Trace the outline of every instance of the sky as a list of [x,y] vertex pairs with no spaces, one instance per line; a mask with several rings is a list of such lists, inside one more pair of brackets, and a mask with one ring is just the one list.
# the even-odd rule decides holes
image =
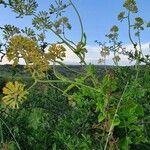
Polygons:
[[[88,53],[86,57],[87,62],[95,63],[95,65],[100,57],[100,49],[96,43],[93,41],[97,40],[101,42],[105,42],[107,40],[105,36],[109,31],[110,29],[114,24],[119,26],[120,27],[120,31],[119,33],[120,39],[128,49],[132,48],[131,43],[129,42],[127,30],[127,26],[126,22],[124,22],[120,23],[117,19],[117,14],[125,9],[122,7],[124,0],[72,0],[75,5],[80,13],[83,23],[84,26],[84,30],[87,36],[87,45]],[[23,19],[17,19],[15,18],[16,14],[12,12],[9,8],[4,8],[0,6],[1,11],[0,12],[1,15],[0,20],[0,26],[3,26],[5,24],[12,24],[22,28],[26,26],[31,26],[31,17],[26,17]],[[71,39],[76,42],[79,41],[80,37],[80,31],[78,19],[73,9],[69,8],[67,11],[66,15],[67,15],[72,25],[72,31],[68,33],[69,39]],[[139,11],[136,16],[140,16],[143,17],[144,21],[147,22],[150,20],[149,10],[150,6],[150,0],[136,0],[139,10]],[[142,43],[143,49],[146,53],[149,51],[148,46],[149,48],[150,38],[150,29],[143,31],[143,32],[141,36],[142,38]],[[39,6],[38,10],[48,10],[48,9],[50,5],[54,0],[46,1],[48,0],[37,0]],[[78,64],[79,61],[75,55],[69,51],[67,53],[67,57],[65,61],[66,63],[71,64]],[[47,34],[47,38],[49,42],[53,42],[57,40],[53,34],[49,32]],[[124,56],[120,56],[122,57],[122,62],[120,62],[120,65],[129,65],[128,59]],[[112,64],[111,56],[107,59],[106,64]],[[6,57],[3,63],[8,63],[6,59]]]

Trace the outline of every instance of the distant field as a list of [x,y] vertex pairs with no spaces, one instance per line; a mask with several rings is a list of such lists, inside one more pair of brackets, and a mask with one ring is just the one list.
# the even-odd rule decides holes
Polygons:
[[[0,77],[4,77],[7,78],[5,77],[12,78],[10,77],[16,78],[22,76],[20,77],[25,79],[31,78],[31,75],[27,72],[25,70],[23,65],[18,65],[15,67],[14,67],[11,65],[0,65]],[[100,77],[105,71],[106,70],[114,70],[118,69],[117,67],[113,66],[107,66],[101,65],[97,65],[96,68],[96,72]],[[56,66],[57,69],[66,76],[74,76],[74,73],[62,67],[58,66]],[[76,65],[71,65],[69,66],[68,64],[68,67],[81,73],[84,71],[84,66]],[[129,71],[132,75],[134,68],[134,66],[125,66],[123,67],[118,68],[125,71],[127,71],[129,74]],[[140,70],[141,73],[144,72],[145,68],[145,66],[141,66]],[[51,71],[50,72],[51,74]]]

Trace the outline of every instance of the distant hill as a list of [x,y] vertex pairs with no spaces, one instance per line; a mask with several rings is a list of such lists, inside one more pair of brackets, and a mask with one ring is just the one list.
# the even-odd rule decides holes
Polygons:
[[23,65],[18,65],[15,67],[14,67],[11,65],[0,65],[0,76],[9,75],[20,75],[27,74],[26,72],[25,74],[24,67]]
[[[22,76],[27,75],[25,76],[29,75],[24,69],[24,65],[18,65],[15,67],[14,67],[11,65],[0,65],[0,76],[9,75],[13,75],[17,76],[24,75]],[[65,75],[69,76],[74,74],[72,73],[74,72],[69,71],[63,67],[62,67],[58,65],[56,67],[59,71]],[[84,66],[78,65],[70,65],[66,66],[68,67],[82,73],[84,70]],[[112,67],[113,66],[109,66],[97,65],[96,68],[96,72],[100,73],[101,72],[105,70],[107,67],[107,69],[111,69]]]
[[[17,76],[28,77],[31,75],[24,70],[24,65],[18,65],[15,67],[14,67],[11,65],[0,65],[0,76]],[[109,66],[99,65],[94,66],[96,67],[96,73],[100,75],[100,76],[104,73],[106,69],[109,70],[114,70],[118,68],[115,66]],[[58,65],[59,66],[56,66],[57,69],[66,76],[73,76],[76,74],[73,72],[69,71],[63,67],[62,67]],[[84,70],[84,66],[78,65],[70,65],[66,66],[68,67],[82,73]],[[128,71],[126,72],[130,72],[134,74],[133,71],[134,66],[125,66],[123,67],[119,67],[122,69]],[[145,66],[141,66],[142,70],[143,70],[142,73],[144,70]]]

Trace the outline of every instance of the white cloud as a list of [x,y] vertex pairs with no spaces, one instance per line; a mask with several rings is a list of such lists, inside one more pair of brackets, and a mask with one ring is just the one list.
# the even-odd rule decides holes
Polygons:
[[12,60],[10,63],[8,60],[6,56],[4,56],[2,62],[0,62],[0,65],[7,64],[12,64]]
[[[143,53],[145,54],[149,53],[150,55],[150,42],[145,42],[147,43],[142,43],[141,45]],[[124,46],[124,48],[125,46],[127,50],[132,50],[133,49],[133,45],[132,44],[128,44]],[[137,48],[139,49],[139,45]]]
[[[12,64],[13,62],[14,61],[9,61],[7,57],[8,56],[4,56],[2,62],[0,62],[0,65],[8,64]],[[19,64],[25,64],[25,63],[23,59],[20,59]]]
[[[85,59],[87,63],[98,64],[98,61],[100,57],[100,47],[96,46],[93,46],[89,45],[86,47],[88,51],[88,53],[86,54],[86,58]],[[64,61],[67,64],[79,64],[79,59],[75,55],[74,53],[69,51],[68,49],[67,51],[67,56]],[[130,65],[132,64],[129,64],[129,60],[128,60],[127,56],[121,55],[121,63],[120,61],[119,65]],[[114,64],[112,60],[113,56],[112,52],[106,59],[106,60],[105,64],[108,65],[112,65]]]
[[[86,47],[88,51],[88,53],[86,55],[86,59],[85,59],[87,63],[97,64],[100,57],[100,48],[97,46],[87,45],[87,47]],[[64,63],[68,64],[75,65],[79,64],[80,60],[79,59],[73,52],[66,48],[67,50],[66,55],[66,59],[65,57]],[[121,59],[121,62],[120,60],[119,65],[124,65],[122,66],[129,65],[133,65],[134,63],[135,62],[130,63],[127,56],[123,55],[120,55]],[[142,49],[144,54],[150,54],[150,50],[149,46],[150,42],[146,42],[148,43],[143,43],[142,45]],[[109,65],[113,65],[113,61],[112,60],[113,54],[111,53],[106,59],[106,63],[104,64]],[[128,44],[123,46],[127,48],[125,49],[129,51],[134,48],[132,44]],[[3,62],[0,63],[1,64],[10,64],[13,62],[9,62],[7,58],[5,57],[4,56]],[[24,61],[22,60],[20,60],[20,64],[24,64]]]

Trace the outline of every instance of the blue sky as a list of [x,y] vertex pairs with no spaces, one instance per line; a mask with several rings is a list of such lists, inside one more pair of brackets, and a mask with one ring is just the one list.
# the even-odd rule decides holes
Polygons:
[[[77,6],[83,19],[85,30],[88,36],[88,41],[91,45],[95,39],[98,39],[100,41],[105,41],[105,34],[108,33],[108,32],[111,27],[111,26],[115,24],[120,26],[120,36],[121,40],[127,43],[129,42],[127,32],[127,26],[125,22],[120,23],[120,22],[117,21],[117,14],[123,10],[125,9],[122,7],[124,0],[86,0],[86,2],[83,0],[78,0],[76,3]],[[150,20],[149,10],[150,8],[150,1],[148,0],[137,0],[137,4],[140,10],[137,15],[142,16],[146,22]],[[149,41],[150,29],[148,33],[146,30],[143,34],[145,36],[142,36],[143,42],[147,42]]]
[[[77,7],[80,13],[81,17],[83,21],[84,28],[87,35],[87,43],[88,47],[95,49],[93,51],[89,49],[89,54],[91,58],[97,56],[98,52],[95,52],[96,48],[96,44],[93,42],[96,40],[103,42],[106,41],[105,34],[107,34],[112,25],[117,24],[120,28],[120,39],[125,43],[123,44],[131,46],[130,45],[128,38],[127,29],[127,24],[124,22],[121,23],[117,21],[117,15],[119,12],[124,10],[124,8],[122,7],[124,0],[73,0],[74,3]],[[12,13],[10,9],[4,8],[0,6],[1,11],[0,26],[4,25],[5,24],[13,24],[20,27],[30,26],[31,24],[31,17],[26,17],[23,19],[17,19],[15,18],[16,14]],[[72,9],[67,10],[67,14],[69,18],[72,25],[72,32],[68,33],[69,36],[72,40],[77,41],[80,39],[80,30],[78,20],[76,15]],[[137,4],[139,8],[139,11],[137,15],[143,17],[143,18],[145,22],[150,20],[149,10],[150,8],[150,1],[148,0],[137,0]],[[53,0],[49,1],[45,0],[36,0],[39,4],[39,10],[48,10],[49,4],[54,1]],[[150,33],[150,28],[149,30],[145,30],[142,34],[142,44],[146,44],[150,41],[149,37]],[[48,37],[47,37],[50,42],[53,42],[55,39],[54,35],[50,33],[48,33]]]

